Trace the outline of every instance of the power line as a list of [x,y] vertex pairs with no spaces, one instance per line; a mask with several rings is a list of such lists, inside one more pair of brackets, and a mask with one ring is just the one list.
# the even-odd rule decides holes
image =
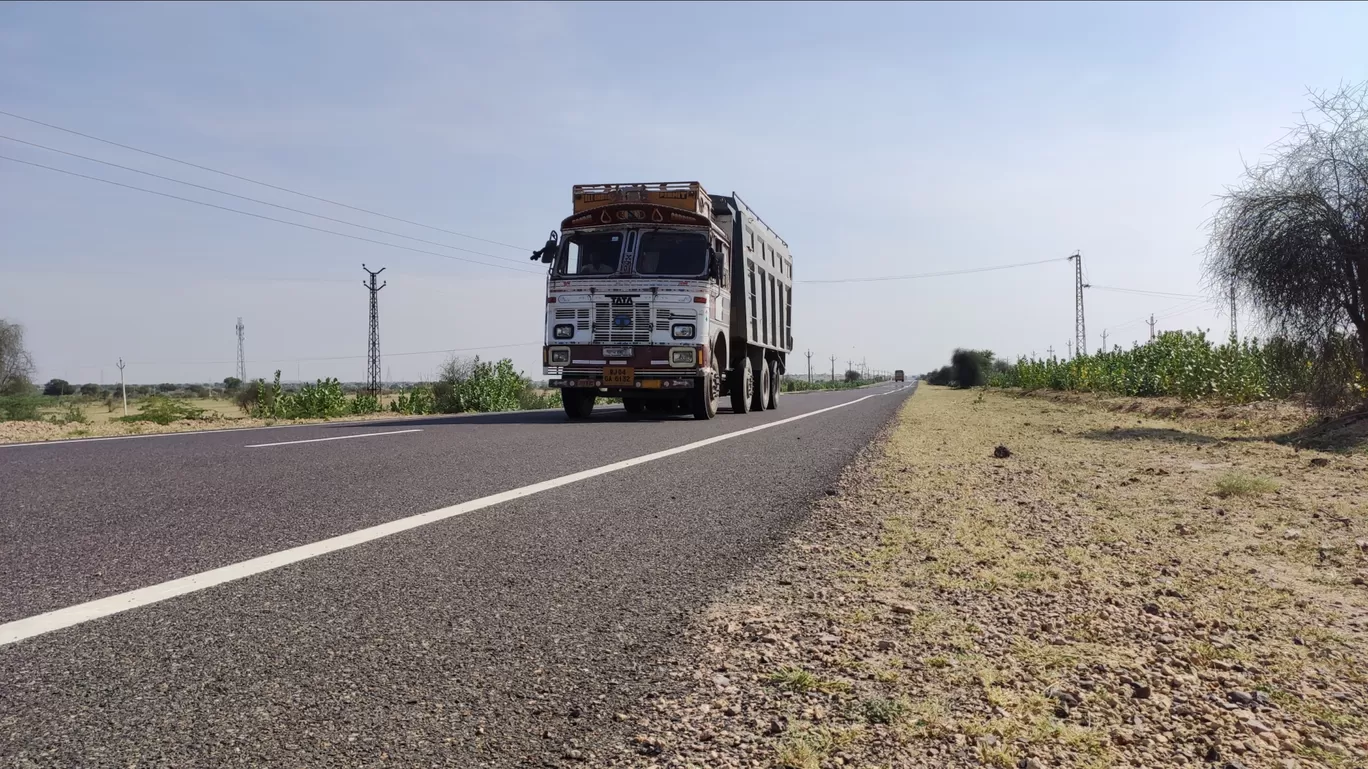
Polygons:
[[1149,296],[1190,299],[1200,299],[1206,301],[1210,299],[1200,295],[1134,289],[1095,285],[1091,285],[1090,288],[1097,290],[1131,294]]
[[242,200],[357,228],[426,244],[515,263],[523,264],[526,260],[500,256],[382,229],[361,224],[234,193],[208,186],[182,180],[103,160],[3,135],[0,135],[1,139],[139,174],[153,178],[215,193]]
[[0,159],[89,180],[216,209],[305,229],[383,246],[491,267],[529,274],[542,275],[540,271],[536,272],[498,264],[492,264],[462,257],[396,244],[277,218],[166,193],[37,163],[0,155]]
[[[385,358],[440,354],[447,354],[509,348],[515,347],[542,346],[544,341],[489,345],[474,347],[391,353],[386,354]],[[258,365],[295,362],[319,362],[364,359],[368,355],[346,355],[308,358],[267,359],[244,361],[249,364]],[[151,362],[131,362],[126,365],[143,366],[185,366],[208,365],[234,365],[236,361],[219,360],[221,361],[173,361]],[[83,364],[77,368],[95,368],[97,364]]]
[[519,250],[531,251],[532,249],[483,238],[389,215],[257,180],[146,150],[2,110],[0,114],[9,117],[124,149],[246,182],[359,212],[435,231]]
[[938,272],[891,276],[860,278],[830,279],[801,280],[795,282],[808,284],[825,283],[843,283],[872,282],[915,279],[959,275],[1011,269],[1054,263],[1067,260],[1067,258],[1055,258],[1040,261]]

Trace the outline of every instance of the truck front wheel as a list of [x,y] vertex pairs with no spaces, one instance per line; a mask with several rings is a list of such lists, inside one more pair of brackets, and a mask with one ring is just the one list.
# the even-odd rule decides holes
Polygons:
[[693,415],[696,419],[707,420],[715,417],[720,396],[721,373],[720,362],[716,356],[712,356],[711,370],[707,372],[704,377],[697,382],[698,386],[694,390],[690,397]]
[[586,419],[590,417],[598,394],[594,390],[574,389],[565,389],[562,396],[565,413],[570,419],[575,420]]

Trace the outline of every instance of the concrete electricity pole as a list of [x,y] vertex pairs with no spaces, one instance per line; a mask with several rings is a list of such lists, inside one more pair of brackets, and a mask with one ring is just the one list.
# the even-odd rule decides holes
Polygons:
[[1072,356],[1072,340],[1066,340],[1066,359],[1071,358]]
[[1107,341],[1108,333],[1106,329],[1101,332],[1102,344],[1102,348],[1101,352],[1106,352],[1110,349],[1107,346]]
[[835,368],[836,356],[832,355],[830,359],[831,365],[831,381],[835,383]]
[[237,347],[236,376],[244,386],[247,381],[245,364],[244,343],[245,328],[240,316],[236,323]]
[[1153,313],[1150,318],[1147,322],[1149,326],[1150,330],[1150,339],[1152,342],[1155,338],[1155,326],[1156,322]]
[[120,371],[120,380],[123,409],[123,416],[128,416],[127,400],[126,395],[126,387],[124,373],[125,364],[121,358],[119,358],[117,366]]
[[808,373],[808,381],[810,385],[812,382],[812,353],[809,348],[806,353]]

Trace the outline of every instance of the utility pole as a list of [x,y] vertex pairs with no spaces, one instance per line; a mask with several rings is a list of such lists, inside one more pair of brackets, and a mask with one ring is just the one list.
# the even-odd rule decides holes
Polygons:
[[812,385],[812,353],[809,348],[806,353],[808,374],[808,383]]
[[1073,354],[1072,349],[1072,340],[1066,340],[1066,358],[1072,358]]
[[1231,326],[1231,336],[1232,340],[1238,341],[1237,312],[1237,305],[1235,288],[1232,281],[1230,300]]
[[1050,360],[1054,360],[1055,357],[1053,345],[1047,348],[1047,353]]
[[239,317],[236,324],[237,346],[236,377],[244,384],[247,382],[245,363],[244,344],[245,328],[241,317]]
[[120,371],[120,381],[123,406],[123,415],[128,417],[128,412],[126,392],[126,387],[124,373],[125,364],[121,357],[119,358],[117,366]]
[[1076,252],[1067,259],[1075,262],[1076,324],[1076,346],[1080,355],[1086,355],[1086,335],[1084,309],[1084,288],[1090,287],[1083,281],[1083,272],[1081,252]]
[[830,359],[831,365],[831,381],[835,383],[835,368],[836,356],[832,355]]
[[385,268],[375,271],[370,271],[363,263],[363,269],[369,274],[369,282],[363,281],[363,285],[369,290],[369,334],[367,380],[367,392],[378,399],[381,389],[381,372],[380,365],[378,292],[386,286],[387,282],[377,286],[376,281],[378,275],[383,272]]
[[1107,339],[1108,333],[1106,329],[1101,332],[1102,344],[1102,348],[1101,352],[1107,352],[1109,349],[1107,345]]
[[1152,342],[1155,338],[1155,326],[1156,322],[1153,313],[1150,318],[1147,322],[1149,326],[1150,330],[1150,339]]

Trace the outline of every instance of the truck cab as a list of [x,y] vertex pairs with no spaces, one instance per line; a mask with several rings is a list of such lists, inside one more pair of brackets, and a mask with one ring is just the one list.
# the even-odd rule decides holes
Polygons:
[[[545,329],[544,372],[552,377],[550,384],[561,389],[567,415],[576,420],[588,417],[598,397],[621,397],[628,412],[692,413],[698,419],[715,417],[720,398],[737,388],[738,377],[752,372],[744,383],[746,406],[752,404],[756,387],[753,369],[737,372],[733,282],[737,209],[732,198],[710,196],[696,181],[675,183],[575,185],[572,212],[534,258],[548,265]],[[749,349],[744,330],[740,340],[742,352]]]

